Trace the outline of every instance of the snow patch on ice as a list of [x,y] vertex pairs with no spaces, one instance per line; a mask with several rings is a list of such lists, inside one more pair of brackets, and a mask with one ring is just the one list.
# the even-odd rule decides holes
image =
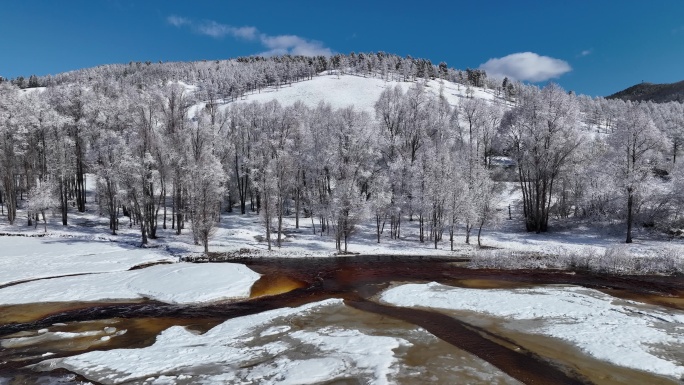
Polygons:
[[260,275],[243,265],[230,263],[220,263],[218,264],[176,264],[159,266],[152,270],[144,269],[131,280],[128,286],[131,290],[145,297],[168,303],[203,303],[232,298],[248,298],[252,284],[259,279]]
[[4,348],[19,348],[43,343],[51,341],[99,336],[105,333],[102,331],[87,331],[83,332],[47,332],[32,336],[11,338],[0,340],[0,346]]
[[162,302],[179,304],[212,302],[225,299],[248,298],[252,284],[259,279],[260,275],[243,265],[230,263],[202,264],[174,263],[174,264],[157,265],[138,270],[46,279],[19,284],[0,289],[0,305],[9,305],[46,302],[85,302],[109,300],[125,300],[145,298],[151,298]]
[[620,301],[599,291],[578,287],[553,287],[505,290],[485,290],[451,287],[432,282],[428,284],[407,284],[387,290],[381,296],[382,301],[398,306],[438,308],[448,310],[466,310],[486,313],[499,317],[518,320],[541,320],[544,326],[535,329],[531,332],[563,339],[577,346],[592,356],[618,365],[679,378],[684,376],[684,363],[674,361],[659,352],[659,345],[680,350],[684,348],[684,335],[680,332],[684,326],[684,313],[672,310],[667,313],[634,302]]
[[[93,380],[111,383],[148,380],[154,383],[178,382],[215,384],[220,383],[309,384],[344,378],[363,376],[375,384],[389,384],[388,376],[396,372],[396,360],[393,350],[410,343],[400,338],[368,335],[356,330],[347,330],[335,327],[291,331],[289,324],[297,324],[297,318],[315,312],[344,305],[341,299],[331,299],[294,308],[283,308],[229,320],[199,336],[178,325],[161,332],[152,346],[140,349],[120,349],[105,351],[94,351],[71,357],[44,361],[44,365],[63,367]],[[306,356],[294,352],[296,346],[300,351],[303,345],[306,352]]]

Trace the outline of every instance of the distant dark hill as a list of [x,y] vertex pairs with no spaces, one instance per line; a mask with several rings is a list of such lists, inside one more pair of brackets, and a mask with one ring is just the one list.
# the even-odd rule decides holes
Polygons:
[[684,80],[676,83],[664,84],[642,83],[633,86],[606,97],[609,99],[618,99],[636,101],[651,101],[661,103],[672,101],[684,102]]

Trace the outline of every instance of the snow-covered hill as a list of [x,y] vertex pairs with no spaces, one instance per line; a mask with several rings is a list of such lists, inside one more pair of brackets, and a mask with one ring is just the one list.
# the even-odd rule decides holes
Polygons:
[[[324,73],[310,80],[294,83],[276,88],[269,88],[248,94],[241,98],[238,102],[242,103],[255,101],[264,102],[275,100],[284,105],[288,106],[300,101],[310,107],[315,107],[321,102],[329,103],[333,108],[344,108],[352,105],[356,108],[367,112],[373,116],[375,103],[385,89],[399,85],[405,90],[417,83],[411,82],[387,81],[377,77],[367,77],[346,74],[340,75]],[[429,92],[438,95],[442,92],[444,96],[452,106],[456,106],[461,99],[468,96],[464,85],[441,80],[431,80],[425,83],[421,82]],[[504,102],[495,96],[495,91],[472,87],[473,97]]]

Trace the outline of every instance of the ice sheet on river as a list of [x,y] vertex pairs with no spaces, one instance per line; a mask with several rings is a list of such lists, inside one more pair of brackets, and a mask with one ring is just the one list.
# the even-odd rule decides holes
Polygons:
[[507,290],[495,289],[470,289],[447,286],[432,282],[428,284],[408,284],[389,289],[382,294],[381,301],[397,306],[422,307],[450,310],[465,310],[485,313],[511,320],[531,320],[540,321],[542,326],[534,326],[530,332],[556,337],[569,342],[596,358],[611,362],[617,365],[679,378],[684,377],[684,363],[680,354],[671,353],[684,351],[684,312],[672,310],[663,310],[629,301],[618,300],[599,291],[578,287],[549,287]]
[[[330,299],[293,308],[283,308],[228,320],[200,335],[179,326],[172,327],[159,334],[154,344],[145,348],[95,351],[71,357],[46,360],[38,365],[38,369],[49,370],[62,367],[103,384],[172,384],[176,385],[197,384],[318,384],[325,383],[410,384],[430,382],[449,384],[519,385],[519,382],[490,364],[439,339],[423,329],[402,321],[346,306],[341,299]],[[118,326],[123,327],[126,322],[118,322]]]
[[396,361],[393,350],[409,343],[404,339],[393,337],[368,335],[358,331],[331,326],[323,328],[299,329],[295,325],[299,316],[325,308],[344,306],[342,300],[332,299],[295,308],[284,308],[229,320],[200,335],[178,326],[171,327],[160,334],[153,345],[143,349],[121,349],[106,351],[95,351],[45,363],[53,367],[58,366],[81,374],[93,380],[107,384],[128,382],[141,383],[148,379],[161,383],[235,383],[314,384],[336,379],[348,378],[351,374],[361,376],[375,384],[389,384],[388,376],[395,371]]

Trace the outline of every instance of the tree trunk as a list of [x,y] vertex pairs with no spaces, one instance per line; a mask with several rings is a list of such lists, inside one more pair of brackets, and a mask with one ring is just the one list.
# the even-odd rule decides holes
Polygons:
[[466,224],[466,235],[465,242],[466,244],[470,244],[469,241],[471,231],[473,226],[471,225],[469,221]]
[[454,251],[454,228],[453,223],[449,230],[450,236],[450,250],[453,251]]
[[348,251],[348,235],[346,229],[344,232],[344,249],[345,255]]
[[175,192],[174,197],[176,213],[176,234],[179,235],[181,234],[183,217],[182,210],[182,193],[180,183],[177,183]]
[[166,190],[165,183],[162,182],[161,187],[162,185],[162,190],[160,199],[162,203],[161,203],[163,207],[163,230],[167,229],[167,223],[166,225],[167,219],[167,215],[166,194]]
[[381,235],[380,215],[377,215],[376,213],[376,219],[377,237],[377,243],[380,243],[381,239],[380,237]]
[[419,216],[419,239],[420,243],[424,243],[424,220],[422,212]]
[[63,226],[67,226],[68,197],[66,189],[67,187],[64,180],[60,179],[59,187],[60,191],[60,206]]
[[296,198],[295,205],[295,228],[299,230],[299,222],[300,202],[300,197],[301,193],[299,188],[296,189],[295,198]]
[[278,224],[277,245],[279,249],[282,245],[282,230],[283,214],[282,199],[279,200],[278,211]]
[[632,188],[628,188],[627,216],[627,230],[626,243],[632,243],[632,222],[633,200],[633,193]]
[[264,211],[266,226],[266,235],[268,246],[268,250],[271,251],[271,243],[270,222],[270,213],[268,201],[266,200],[264,203]]
[[481,221],[480,224],[478,231],[477,237],[478,247],[482,248],[481,241],[481,234],[484,223],[484,221]]
[[438,238],[437,233],[435,233],[434,240],[434,249],[436,250],[438,247],[438,243],[439,239]]

